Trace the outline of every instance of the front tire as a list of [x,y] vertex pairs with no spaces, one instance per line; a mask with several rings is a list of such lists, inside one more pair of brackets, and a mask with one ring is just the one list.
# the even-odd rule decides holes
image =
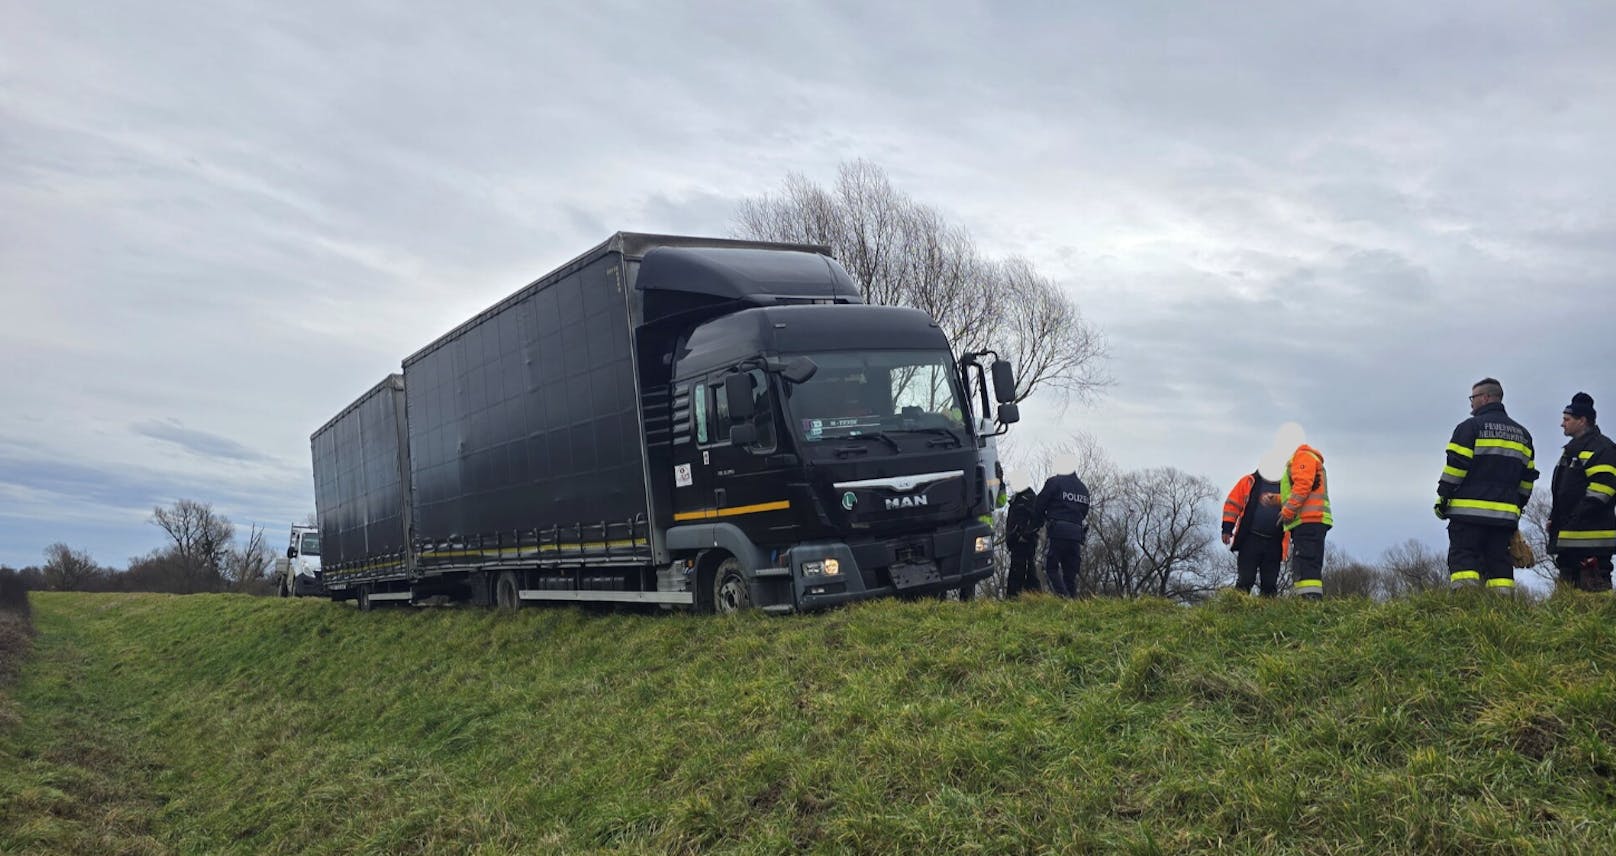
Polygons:
[[751,609],[753,605],[751,591],[738,559],[732,557],[726,559],[719,565],[714,574],[713,595],[714,611],[720,614],[729,614]]
[[368,585],[361,585],[358,589],[357,597],[358,609],[362,612],[368,612],[373,610],[373,603],[370,596],[370,586]]

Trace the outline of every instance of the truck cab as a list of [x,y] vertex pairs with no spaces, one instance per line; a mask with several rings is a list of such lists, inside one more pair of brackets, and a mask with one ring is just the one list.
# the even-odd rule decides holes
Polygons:
[[[882,595],[936,595],[952,589],[967,592],[991,573],[991,525],[982,521],[992,506],[991,485],[981,463],[988,436],[973,411],[966,366],[955,358],[943,333],[923,311],[883,306],[779,305],[746,309],[705,322],[693,330],[677,351],[674,379],[675,417],[673,519],[668,543],[703,542],[735,561],[698,570],[692,583],[696,598],[719,611],[751,607],[774,611],[806,610]],[[1014,422],[1014,405],[1006,406],[999,417]]]
[[294,524],[291,528],[289,542],[284,557],[277,560],[278,591],[281,597],[304,596],[321,596],[325,594],[322,582],[319,532],[315,526]]

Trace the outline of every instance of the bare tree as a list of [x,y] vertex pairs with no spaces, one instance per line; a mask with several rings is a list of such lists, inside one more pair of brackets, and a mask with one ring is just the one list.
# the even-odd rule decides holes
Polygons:
[[1397,596],[1433,590],[1444,590],[1448,588],[1449,578],[1445,557],[1417,539],[1408,539],[1402,543],[1386,549],[1381,555],[1380,566],[1386,576],[1383,585],[1388,595]]
[[250,525],[246,542],[238,549],[231,551],[223,570],[225,579],[238,591],[252,589],[265,579],[275,557],[264,541],[265,529],[256,525]]
[[227,518],[215,512],[209,504],[181,498],[170,508],[156,507],[151,520],[166,532],[172,540],[175,557],[180,563],[186,592],[211,591],[220,588],[234,535],[234,527]]
[[1209,480],[1167,466],[1131,472],[1119,478],[1102,496],[1091,484],[1090,491],[1097,499],[1090,512],[1090,536],[1085,549],[1084,574],[1092,592],[1129,597],[1152,595],[1187,602],[1197,601],[1227,582],[1211,549],[1213,541],[1211,504],[1217,494]]
[[1327,593],[1333,596],[1353,596],[1383,600],[1390,594],[1386,584],[1387,576],[1380,569],[1354,558],[1334,544],[1327,544],[1325,570],[1323,577]]
[[1207,559],[1202,568],[1201,575],[1209,586],[1204,594],[1210,594],[1215,590],[1233,587],[1238,579],[1238,560],[1236,554],[1219,545],[1209,546]]
[[1083,395],[1109,382],[1102,372],[1104,345],[1098,333],[1085,322],[1075,303],[1024,259],[990,260],[982,256],[969,234],[936,211],[894,188],[882,169],[866,160],[843,163],[833,188],[824,188],[795,173],[788,176],[780,193],[743,201],[734,223],[737,235],[756,239],[828,245],[855,281],[867,303],[916,307],[929,313],[960,352],[993,350],[1017,366],[1018,402],[1045,385],[1062,396]]
[[1015,365],[1018,375],[1018,400],[1030,395],[1037,385],[1046,385],[1060,394],[1081,396],[1109,382],[1101,371],[1106,351],[1100,334],[1084,320],[1076,303],[1062,293],[1054,281],[1037,273],[1029,261],[1013,257],[993,267],[989,299],[999,312],[990,331],[999,353]]
[[64,543],[56,542],[46,548],[44,552],[46,559],[43,570],[45,584],[49,589],[59,591],[76,591],[86,589],[102,575],[102,571],[87,552],[74,550]]
[[1536,491],[1523,511],[1519,526],[1520,532],[1532,551],[1535,562],[1528,570],[1551,586],[1556,585],[1560,574],[1554,558],[1549,552],[1548,524],[1553,500],[1547,491]]

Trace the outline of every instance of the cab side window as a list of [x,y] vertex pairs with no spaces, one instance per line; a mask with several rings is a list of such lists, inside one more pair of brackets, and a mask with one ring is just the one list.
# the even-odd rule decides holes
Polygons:
[[768,378],[762,370],[753,370],[749,373],[753,376],[754,415],[751,420],[757,431],[757,440],[754,447],[761,450],[773,450],[776,444],[771,389],[768,382]]
[[708,393],[706,385],[702,383],[696,383],[693,388],[690,396],[694,427],[694,432],[697,443],[704,445],[710,443],[708,400]]
[[[696,412],[710,415],[709,424],[698,423],[697,438],[699,443],[721,445],[728,442],[730,429],[735,423],[730,415],[721,377],[707,386],[699,404],[696,400],[699,393],[692,392],[693,408],[697,408]],[[770,451],[776,447],[776,443],[772,397],[767,377],[762,370],[752,370],[754,409],[750,422],[757,430],[757,441],[747,447],[755,451]]]
[[727,443],[731,424],[723,383],[721,378],[711,386],[711,392],[714,418],[712,436],[715,443]]

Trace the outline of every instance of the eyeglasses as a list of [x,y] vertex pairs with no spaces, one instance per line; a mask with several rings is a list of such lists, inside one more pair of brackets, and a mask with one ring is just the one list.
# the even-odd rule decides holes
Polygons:
[[1485,397],[1485,394],[1481,393],[1473,393],[1468,396],[1468,400],[1473,401],[1478,398]]

